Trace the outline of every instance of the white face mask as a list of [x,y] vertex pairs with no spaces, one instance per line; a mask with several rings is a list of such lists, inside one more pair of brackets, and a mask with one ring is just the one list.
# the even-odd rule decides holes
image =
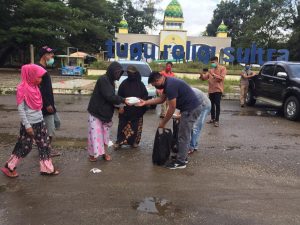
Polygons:
[[54,62],[54,58],[52,58],[46,61],[47,66],[52,66]]

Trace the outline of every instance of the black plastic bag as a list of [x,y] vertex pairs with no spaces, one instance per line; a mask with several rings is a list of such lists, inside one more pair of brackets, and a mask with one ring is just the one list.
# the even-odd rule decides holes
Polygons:
[[178,153],[178,134],[180,119],[178,118],[173,118],[173,129],[172,144],[172,152],[174,153]]
[[152,160],[153,164],[159,165],[163,165],[168,161],[172,147],[172,138],[173,140],[172,132],[170,129],[166,128],[158,128],[156,132],[154,143],[152,156]]

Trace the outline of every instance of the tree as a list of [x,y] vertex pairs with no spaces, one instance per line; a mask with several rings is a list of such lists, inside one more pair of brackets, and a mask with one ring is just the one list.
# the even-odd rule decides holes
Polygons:
[[232,38],[232,45],[236,47],[248,47],[253,42],[257,43],[260,47],[271,48],[282,45],[287,42],[288,34],[289,30],[292,26],[293,22],[293,14],[295,13],[295,9],[291,0],[266,0],[262,1],[258,0],[242,0],[238,1],[223,1],[217,5],[217,9],[214,11],[214,15],[211,23],[207,27],[207,31],[209,35],[213,35],[216,31],[222,19],[229,28],[229,34]]
[[155,3],[160,2],[158,1],[144,0],[140,1],[136,1],[132,2],[131,0],[117,0],[116,2],[116,6],[119,11],[120,11],[120,15],[124,15],[124,16],[128,23],[129,32],[132,33],[146,33],[147,28],[150,29],[154,28],[155,26],[159,24],[159,19],[158,21],[155,17],[156,10],[155,7]]
[[299,61],[300,59],[300,14],[299,16],[300,10],[300,3],[299,1],[296,5],[296,12],[298,12],[294,14],[294,19],[293,17],[294,22],[292,27],[293,31],[290,38],[288,42],[288,46],[290,50],[291,60]]
[[[32,44],[39,47],[45,45],[55,46],[56,48],[60,48],[68,44],[67,38],[70,33],[77,33],[82,23],[80,19],[80,11],[69,8],[62,2],[58,0],[47,1],[39,0],[24,0],[22,1],[15,1],[15,4],[8,4],[6,8],[10,13],[11,17],[10,18],[11,22],[8,27],[1,24],[1,28],[4,32],[0,40],[0,46],[5,49],[9,49],[9,51],[2,51],[0,55],[0,65],[4,63],[9,54],[15,54],[19,52],[29,51],[29,45]],[[29,61],[23,60],[23,63]]]
[[71,45],[81,49],[81,50],[89,52],[97,52],[100,46],[104,46],[105,41],[112,38],[114,34],[115,28],[115,24],[120,23],[120,18],[119,13],[116,13],[114,9],[115,8],[114,4],[108,1],[104,0],[68,0],[68,6],[73,9],[80,10],[81,16],[82,26],[79,28],[80,32],[69,35],[68,39]]
[[[136,9],[130,0],[118,0],[114,1],[108,0],[0,0],[0,66],[4,64],[10,55],[21,54],[23,58],[26,55],[29,60],[29,44],[39,47],[45,45],[49,45],[61,49],[65,49],[69,46],[77,47],[81,50],[91,52],[97,52],[100,46],[105,47],[104,42],[108,39],[113,38],[118,24],[124,14],[129,24],[129,31],[135,33],[144,33],[147,27],[151,28],[158,23],[154,16],[155,10],[154,5],[154,1],[149,0],[145,0],[135,3]],[[26,63],[28,60],[21,59],[21,63]]]

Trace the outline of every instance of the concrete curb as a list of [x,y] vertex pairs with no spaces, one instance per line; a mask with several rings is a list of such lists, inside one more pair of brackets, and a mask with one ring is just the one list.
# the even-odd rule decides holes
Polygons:
[[[78,88],[68,89],[58,88],[54,88],[53,91],[54,94],[61,95],[91,95],[93,91],[93,90],[82,89]],[[6,87],[0,87],[0,95],[11,95],[16,93],[16,88]],[[223,94],[222,99],[229,100],[238,100],[239,98],[239,93],[224,93],[224,96]]]

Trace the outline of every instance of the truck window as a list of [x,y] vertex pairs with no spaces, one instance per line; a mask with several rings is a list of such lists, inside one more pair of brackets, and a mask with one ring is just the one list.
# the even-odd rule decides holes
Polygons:
[[291,70],[291,74],[293,77],[297,77],[300,78],[300,65],[298,64],[294,64],[296,65],[290,65]]
[[262,69],[262,75],[273,76],[275,68],[275,65],[265,65]]
[[286,72],[284,68],[281,66],[276,66],[275,72],[275,76],[277,76],[277,73],[280,72]]

